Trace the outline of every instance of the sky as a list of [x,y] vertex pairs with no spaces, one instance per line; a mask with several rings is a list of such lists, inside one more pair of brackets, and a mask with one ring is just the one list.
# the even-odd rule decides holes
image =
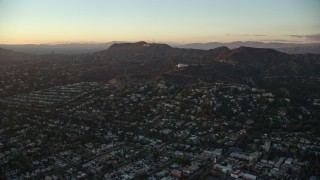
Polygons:
[[280,42],[301,43],[309,43],[320,42],[320,0],[0,0],[0,44],[47,44],[70,43],[97,43],[115,41],[136,41],[182,43],[192,43],[244,41]]

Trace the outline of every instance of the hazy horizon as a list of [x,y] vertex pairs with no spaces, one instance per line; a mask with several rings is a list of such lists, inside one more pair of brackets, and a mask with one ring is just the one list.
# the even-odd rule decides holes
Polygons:
[[102,42],[89,42],[91,41],[85,42],[58,42],[38,43],[14,43],[10,44],[0,43],[0,45],[6,45],[11,46],[18,45],[16,46],[33,45],[46,45],[50,46],[61,45],[73,45],[71,44],[78,45],[96,45],[103,44],[122,43],[135,43],[143,41],[147,43],[165,44],[172,45],[176,45],[181,46],[191,44],[200,44],[219,43],[223,44],[234,43],[241,43],[239,42],[246,43],[250,43],[250,42],[254,43],[258,43],[273,44],[273,43],[286,44],[306,45],[311,44],[320,44],[320,42],[308,42],[288,41],[245,41],[247,40],[239,41],[230,41],[226,42],[218,41],[198,42],[181,43],[175,42],[168,42],[148,41],[142,40],[132,41],[128,41],[122,40],[118,41],[116,40],[112,40],[114,41]]
[[320,23],[318,19],[320,15],[320,0],[303,1],[299,0],[266,1],[258,0],[245,0],[241,1],[229,0],[220,1],[216,0],[185,1],[181,0],[166,0],[162,1],[150,0],[106,0],[79,1],[73,0],[66,1],[60,0],[53,1],[45,0],[0,0],[0,44],[50,44],[73,43],[103,43],[113,41],[123,41],[134,42],[138,41],[157,42],[170,42],[179,44],[217,42],[250,41],[295,43],[320,43]]

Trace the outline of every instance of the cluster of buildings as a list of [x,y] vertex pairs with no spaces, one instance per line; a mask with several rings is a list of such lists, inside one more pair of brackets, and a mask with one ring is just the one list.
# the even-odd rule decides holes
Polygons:
[[163,81],[148,81],[146,82],[132,82],[128,88],[119,90],[104,83],[86,82],[54,87],[43,90],[13,96],[0,99],[1,108],[0,145],[0,178],[15,179],[96,179],[186,179],[209,178],[282,179],[299,178],[306,179],[319,177],[319,167],[320,139],[318,132],[308,131],[302,132],[295,128],[292,124],[317,115],[318,107],[312,103],[303,106],[295,104],[288,98],[280,98],[270,92],[245,85],[216,83],[217,84],[196,84],[185,87],[176,86]]
[[44,110],[42,109],[50,110],[56,107],[63,106],[64,104],[68,104],[75,100],[80,98],[86,94],[94,92],[97,88],[101,88],[98,83],[92,82],[84,82],[82,83],[77,83],[69,85],[63,86],[56,86],[43,90],[34,91],[30,93],[26,94],[20,94],[0,99],[0,103],[4,105],[8,108],[14,108],[12,109],[19,108],[23,109]]
[[4,97],[37,90],[44,89],[57,85],[65,84],[73,80],[69,80],[76,75],[77,71],[72,68],[77,68],[77,64],[75,59],[69,59],[65,61],[64,60],[65,57],[61,57],[62,60],[52,60],[47,57],[34,57],[34,58],[24,61],[17,63],[12,63],[12,65],[0,66],[0,98]]

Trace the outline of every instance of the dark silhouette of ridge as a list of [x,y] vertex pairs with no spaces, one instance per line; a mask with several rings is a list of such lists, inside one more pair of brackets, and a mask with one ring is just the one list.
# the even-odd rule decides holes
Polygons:
[[[109,80],[119,76],[128,76],[154,78],[162,77],[172,79],[176,82],[192,82],[199,80],[211,82],[214,81],[242,81],[249,78],[256,77],[285,76],[319,76],[320,70],[320,55],[309,54],[299,55],[290,55],[273,49],[263,48],[241,47],[230,50],[229,48],[224,46],[208,50],[204,50],[175,48],[165,44],[148,43],[143,41],[133,43],[116,43],[112,45],[107,49],[95,53],[82,55],[57,55],[59,54],[36,55],[32,56],[17,52],[0,49],[0,62],[2,65],[24,60],[26,60],[31,57],[43,61],[48,61],[57,63],[68,62],[72,62],[69,68],[73,69],[78,72],[72,79],[75,80],[88,80],[92,81],[101,80]],[[189,64],[189,68],[177,69],[178,63]]]

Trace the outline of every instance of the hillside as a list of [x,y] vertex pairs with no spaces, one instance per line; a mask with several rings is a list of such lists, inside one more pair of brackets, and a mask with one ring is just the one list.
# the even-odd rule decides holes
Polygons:
[[[297,55],[291,55],[272,49],[244,47],[235,48],[231,50],[226,47],[222,47],[206,50],[175,48],[165,44],[148,43],[143,41],[135,43],[117,43],[112,45],[107,49],[92,54],[76,55],[60,55],[56,54],[38,55],[33,56],[8,50],[1,49],[0,53],[0,61],[3,65],[8,63],[26,61],[29,59],[37,59],[37,63],[43,67],[48,63],[56,73],[50,73],[51,69],[44,73],[56,74],[60,69],[66,72],[60,73],[65,78],[58,80],[53,81],[61,83],[66,82],[95,81],[107,81],[119,77],[130,77],[134,79],[156,79],[163,78],[173,82],[185,84],[198,81],[211,82],[223,81],[232,82],[248,82],[248,80],[256,82],[271,77],[319,77],[320,69],[320,55],[309,54]],[[189,64],[188,68],[177,69],[176,65],[180,63]],[[41,73],[37,76],[44,76]]]

